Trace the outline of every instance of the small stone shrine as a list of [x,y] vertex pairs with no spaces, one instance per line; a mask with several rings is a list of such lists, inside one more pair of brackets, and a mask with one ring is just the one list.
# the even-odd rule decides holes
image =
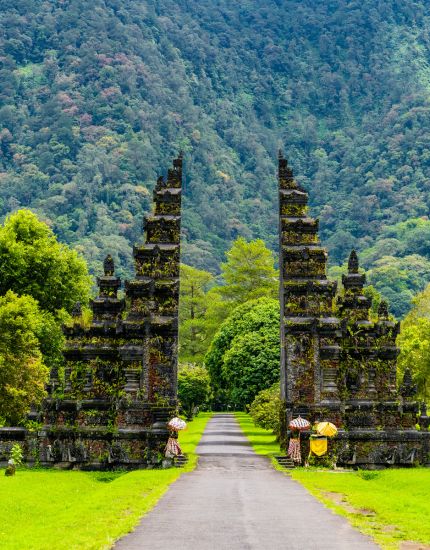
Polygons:
[[[357,254],[352,250],[348,264],[348,273],[342,277],[343,291],[336,299],[337,283],[326,278],[327,251],[321,246],[318,236],[318,221],[307,216],[308,194],[295,180],[286,160],[279,154],[279,176],[281,299],[281,397],[285,407],[282,417],[282,444],[286,448],[289,435],[288,423],[299,415],[313,423],[317,421],[332,421],[339,429],[339,434],[329,445],[332,459],[339,465],[367,468],[420,464],[430,464],[430,419],[427,415],[425,405],[414,401],[415,389],[409,372],[405,373],[403,381],[398,389],[396,370],[397,355],[396,338],[399,332],[399,323],[390,320],[386,302],[380,303],[377,320],[370,320],[371,301],[363,294],[365,275],[360,272]],[[309,454],[309,433],[301,436],[302,458]]]
[[31,434],[20,428],[4,428],[0,436],[0,461],[7,460],[10,447],[17,441],[23,444],[27,462],[36,461],[44,466],[58,464],[63,466],[93,469],[105,469],[113,467],[136,468],[160,465],[164,455],[164,448],[169,436],[166,423],[173,414],[177,403],[177,361],[182,161],[182,155],[173,162],[166,180],[159,178],[154,191],[154,213],[145,218],[146,243],[134,248],[136,276],[133,280],[125,282],[125,298],[118,297],[121,281],[115,274],[114,262],[109,254],[104,262],[104,275],[97,279],[99,294],[91,303],[93,318],[89,325],[85,324],[79,303],[73,311],[73,324],[64,328],[66,338],[64,378],[57,372],[51,372],[48,396],[41,411],[43,427],[38,433]]

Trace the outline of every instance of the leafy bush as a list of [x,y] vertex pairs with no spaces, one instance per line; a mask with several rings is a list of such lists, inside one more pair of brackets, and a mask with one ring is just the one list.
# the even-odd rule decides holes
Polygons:
[[195,409],[208,402],[211,394],[209,373],[204,367],[193,364],[185,364],[180,366],[178,376],[178,395],[180,403],[189,421],[193,418]]
[[377,471],[365,470],[359,470],[358,472],[358,476],[363,479],[369,481],[374,480],[379,478],[381,474]]
[[19,443],[15,443],[12,447],[10,454],[10,459],[14,461],[14,465],[19,467],[22,463],[23,456],[23,452],[21,447]]
[[279,382],[267,389],[260,391],[256,396],[249,409],[249,413],[253,420],[255,425],[265,429],[271,430],[278,438],[280,434],[280,422],[281,408],[280,389]]

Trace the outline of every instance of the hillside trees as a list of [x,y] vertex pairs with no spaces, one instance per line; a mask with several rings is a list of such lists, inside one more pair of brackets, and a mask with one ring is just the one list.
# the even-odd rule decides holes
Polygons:
[[[277,247],[276,149],[283,143],[300,182],[310,191],[312,212],[321,218],[321,240],[329,246],[332,264],[343,263],[353,245],[361,252],[389,239],[407,242],[408,254],[426,257],[425,240],[384,235],[385,228],[428,216],[430,163],[429,158],[428,39],[430,24],[424,0],[412,3],[390,0],[316,2],[312,0],[281,2],[249,0],[243,3],[184,0],[89,2],[45,2],[41,0],[2,1],[0,8],[0,108],[0,216],[28,206],[48,220],[56,235],[85,254],[91,270],[97,271],[106,252],[113,253],[120,277],[132,271],[131,245],[141,238],[141,217],[150,209],[150,192],[158,174],[170,164],[170,158],[182,148],[186,158],[183,231],[183,262],[216,274],[224,253],[239,234],[248,240],[263,238],[272,251]],[[377,257],[397,255],[388,250]]]

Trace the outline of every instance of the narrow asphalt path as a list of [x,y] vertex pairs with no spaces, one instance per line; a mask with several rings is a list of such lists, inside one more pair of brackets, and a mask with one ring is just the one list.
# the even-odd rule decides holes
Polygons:
[[184,475],[173,484],[154,509],[145,516],[134,532],[120,540],[114,550],[230,550],[374,550],[378,548],[372,541],[352,528],[345,519],[332,513],[313,497],[298,483],[273,468],[267,459],[255,454],[232,414],[217,414],[209,422],[197,450],[200,456],[197,470]]

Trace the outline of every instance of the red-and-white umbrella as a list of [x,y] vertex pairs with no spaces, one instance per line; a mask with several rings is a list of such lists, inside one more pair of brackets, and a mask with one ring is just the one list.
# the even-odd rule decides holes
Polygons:
[[170,430],[174,431],[178,431],[185,430],[187,426],[186,422],[178,417],[175,417],[169,421],[167,425]]
[[310,422],[307,420],[300,417],[302,416],[298,416],[297,418],[292,420],[289,424],[289,428],[292,430],[296,430],[301,431],[308,430],[310,427]]

